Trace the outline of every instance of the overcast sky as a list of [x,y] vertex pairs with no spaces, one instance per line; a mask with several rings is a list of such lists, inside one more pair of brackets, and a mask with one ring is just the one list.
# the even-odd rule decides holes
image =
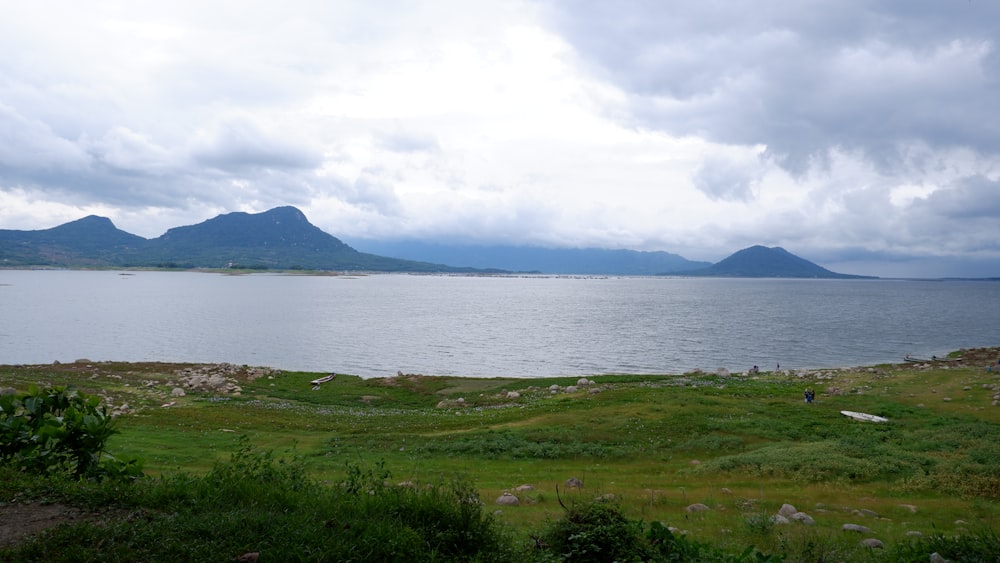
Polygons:
[[1000,275],[1000,3],[992,0],[525,1],[379,1],[190,2],[0,1],[0,229],[45,229],[92,214],[108,217],[121,229],[149,238],[232,211],[260,212],[281,205],[297,206],[321,229],[347,240],[412,238],[445,242],[667,250],[691,259],[715,261],[752,244],[776,245],[837,271],[886,276]]

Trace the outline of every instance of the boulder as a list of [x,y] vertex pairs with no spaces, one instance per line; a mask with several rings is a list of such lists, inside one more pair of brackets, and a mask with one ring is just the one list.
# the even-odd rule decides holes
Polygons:
[[859,542],[862,546],[874,549],[882,549],[885,547],[883,542],[875,538],[866,538]]
[[496,504],[506,506],[519,506],[519,499],[514,495],[508,492],[504,492],[496,501]]
[[707,511],[711,508],[706,505],[701,503],[693,503],[695,504],[688,505],[685,509],[686,512],[691,513],[695,513]]
[[794,506],[786,503],[781,506],[782,507],[778,510],[778,514],[786,517],[790,517],[794,514],[799,512]]
[[568,488],[583,488],[583,483],[580,479],[573,477],[566,480],[565,485]]
[[797,512],[788,517],[792,520],[797,521],[803,524],[808,525],[814,525],[815,523],[814,519],[806,513],[802,512]]
[[864,526],[851,523],[845,523],[842,527],[842,531],[851,531],[859,533],[871,533],[870,529]]
[[178,387],[171,390],[171,396],[176,397],[182,397],[186,396],[186,393],[183,388]]

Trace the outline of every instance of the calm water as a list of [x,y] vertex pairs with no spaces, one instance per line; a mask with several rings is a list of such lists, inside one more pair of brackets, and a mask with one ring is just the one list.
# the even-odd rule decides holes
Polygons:
[[407,373],[477,376],[533,376],[614,373],[681,373],[694,368],[743,371],[755,364],[767,369],[852,366],[899,360],[906,354],[928,357],[964,347],[1000,345],[1000,282],[849,280],[766,280],[738,279],[493,277],[381,275],[354,277],[321,277],[260,274],[236,276],[203,273],[44,271],[0,271],[0,364],[65,362],[77,359],[137,361],[223,362],[319,372],[334,371],[370,377]]

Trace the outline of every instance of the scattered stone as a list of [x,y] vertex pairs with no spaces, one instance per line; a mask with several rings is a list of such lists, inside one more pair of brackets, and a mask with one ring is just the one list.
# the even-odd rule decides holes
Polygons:
[[566,393],[574,393],[578,391],[578,387],[576,386],[568,386],[564,389]]
[[168,408],[173,406],[177,403],[172,401],[168,403],[166,403],[161,405],[161,408]]
[[914,505],[910,504],[900,504],[899,506],[908,510],[912,513],[916,513],[918,508]]
[[921,537],[924,535],[919,531],[907,531],[905,535],[909,537]]
[[186,393],[183,388],[178,387],[171,390],[171,396],[176,397],[182,397],[186,396]]
[[236,559],[237,563],[257,563],[259,560],[259,552],[249,552],[241,555]]
[[849,523],[845,523],[842,527],[842,531],[851,531],[861,533],[871,533],[871,530],[865,526]]
[[16,389],[15,389],[11,387],[3,387],[5,388],[0,388],[0,395],[11,395],[16,394]]
[[790,520],[785,516],[778,514],[774,514],[770,519],[772,523],[782,525],[790,524]]
[[702,503],[693,503],[695,504],[688,505],[685,509],[686,512],[691,513],[696,513],[700,512],[709,511],[710,509],[708,506]]
[[854,511],[858,514],[864,516],[876,518],[878,517],[878,513],[874,511],[866,509],[861,509],[856,511]]
[[884,543],[878,539],[872,538],[867,538],[860,541],[860,545],[873,549],[884,549]]
[[794,514],[799,512],[794,506],[786,503],[782,505],[780,509],[778,510],[778,514],[786,517],[790,517]]
[[529,484],[523,484],[515,488],[515,491],[520,492],[532,491],[536,489],[531,485]]
[[578,489],[583,488],[584,484],[580,479],[573,477],[566,480],[565,485],[568,488],[576,488]]
[[520,393],[516,391],[508,391],[506,395],[506,398],[511,399],[516,399],[521,397]]
[[729,488],[725,487],[724,486],[721,490],[722,493],[725,494],[729,495],[733,494],[731,490]]
[[937,552],[933,552],[929,557],[929,563],[948,563],[948,560],[942,556]]
[[797,512],[788,517],[792,520],[797,521],[803,524],[808,525],[815,525],[814,519],[806,513],[802,512]]
[[580,378],[577,383],[577,386],[589,386],[594,384],[594,382],[593,381],[586,378]]
[[519,499],[514,495],[508,492],[504,492],[496,501],[496,504],[506,506],[519,506]]

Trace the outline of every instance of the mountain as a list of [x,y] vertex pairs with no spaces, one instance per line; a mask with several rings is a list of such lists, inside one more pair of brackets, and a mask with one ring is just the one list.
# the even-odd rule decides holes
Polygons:
[[794,278],[833,278],[842,279],[867,277],[833,272],[795,255],[780,247],[767,247],[756,245],[736,252],[723,260],[706,268],[682,272],[679,275],[714,277],[771,277]]
[[109,219],[91,216],[47,230],[31,231],[0,230],[0,266],[101,267],[247,268],[262,269],[358,270],[404,272],[471,272],[476,270],[409,260],[403,260],[359,252],[311,224],[300,210],[293,207],[280,207],[262,213],[252,214],[238,212],[221,215],[196,225],[173,228],[158,238],[146,239],[117,229]]
[[534,272],[548,274],[603,275],[654,275],[663,273],[695,269],[710,266],[708,262],[690,261],[678,255],[661,251],[651,252],[589,248],[585,249],[529,247],[515,246],[453,245],[437,244],[414,241],[375,241],[366,240],[351,242],[356,247],[383,255],[414,260],[451,264],[477,268],[489,267],[518,272]]
[[109,219],[92,215],[50,229],[34,231],[0,230],[0,265],[9,266],[43,265],[48,266],[103,266],[126,260],[147,243],[147,239],[117,229]]

